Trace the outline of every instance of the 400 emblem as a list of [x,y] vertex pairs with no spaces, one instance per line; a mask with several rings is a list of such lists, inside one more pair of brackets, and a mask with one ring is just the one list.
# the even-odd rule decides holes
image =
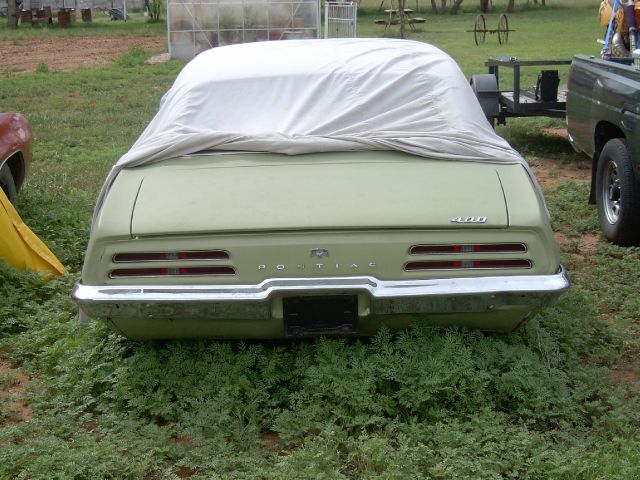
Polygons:
[[488,217],[484,216],[469,216],[467,217],[455,217],[451,219],[451,223],[466,224],[470,223],[473,224],[477,224],[486,223]]

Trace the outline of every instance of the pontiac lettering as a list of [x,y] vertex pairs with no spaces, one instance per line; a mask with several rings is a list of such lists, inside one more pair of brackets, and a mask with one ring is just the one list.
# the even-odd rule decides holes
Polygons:
[[[354,263],[350,264],[343,264],[337,263],[333,264],[317,263],[312,265],[319,270],[330,268],[337,270],[344,269],[357,270],[360,268],[359,264]],[[270,267],[266,264],[259,264],[257,267],[258,270],[266,270],[270,268],[280,271],[284,270],[288,267],[284,264],[277,264]],[[298,270],[304,270],[308,267],[303,263],[299,263],[294,267]],[[374,268],[377,267],[377,263],[375,261],[371,261],[366,265],[370,268]]]

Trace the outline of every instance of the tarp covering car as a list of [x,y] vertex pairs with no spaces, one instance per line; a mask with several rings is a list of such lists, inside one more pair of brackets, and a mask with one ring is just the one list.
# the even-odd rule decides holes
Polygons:
[[65,270],[63,266],[55,256],[39,238],[26,226],[2,189],[0,189],[0,258],[16,268],[34,270],[47,279],[63,274]]
[[393,39],[334,39],[252,43],[212,49],[199,55],[184,68],[162,100],[158,113],[132,147],[114,166],[107,179],[98,200],[97,212],[109,187],[119,170],[208,150],[267,152],[295,155],[315,152],[369,150],[395,150],[434,159],[491,162],[524,163],[522,157],[494,132],[484,115],[464,75],[454,61],[442,51],[425,43]]

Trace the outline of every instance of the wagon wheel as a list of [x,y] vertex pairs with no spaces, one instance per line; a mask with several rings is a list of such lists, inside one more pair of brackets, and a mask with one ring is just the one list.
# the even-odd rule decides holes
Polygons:
[[501,14],[499,18],[498,25],[498,29],[497,31],[499,44],[506,44],[508,41],[509,28],[507,16],[505,14]]
[[474,28],[474,38],[476,45],[478,45],[485,42],[486,32],[486,24],[484,16],[481,14],[476,17]]

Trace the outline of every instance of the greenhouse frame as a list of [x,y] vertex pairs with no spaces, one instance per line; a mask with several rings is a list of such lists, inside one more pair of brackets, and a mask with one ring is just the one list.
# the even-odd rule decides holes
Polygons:
[[319,0],[167,0],[167,22],[170,58],[192,58],[199,53],[210,48],[232,44],[274,40],[319,38],[321,17]]

